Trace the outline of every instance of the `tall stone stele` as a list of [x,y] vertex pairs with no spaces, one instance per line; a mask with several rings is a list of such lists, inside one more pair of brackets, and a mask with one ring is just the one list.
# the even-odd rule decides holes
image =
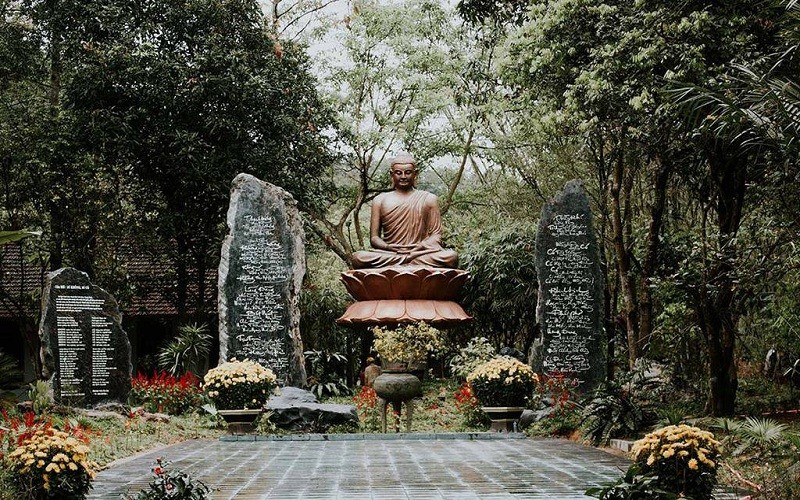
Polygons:
[[117,302],[109,293],[91,283],[87,274],[72,268],[63,268],[48,274],[42,297],[42,308],[39,333],[41,344],[41,356],[45,374],[50,379],[55,402],[75,406],[88,406],[103,402],[126,402],[131,386],[132,365],[131,360],[131,349],[128,336],[121,326],[121,315]]
[[294,198],[283,189],[246,174],[239,174],[233,181],[227,219],[228,233],[223,242],[218,277],[219,296],[218,301],[220,345],[220,364],[233,358],[253,360],[274,371],[280,384],[302,387],[306,379],[302,342],[299,329],[299,298],[305,269],[304,236],[301,219]]
[[594,231],[589,200],[581,182],[573,179],[566,184],[563,191],[543,207],[536,239],[536,265],[539,288],[537,314],[541,337],[536,342],[533,363],[535,370],[548,374],[562,374],[578,378],[582,383],[582,390],[589,390],[605,379],[607,342],[603,324],[604,282],[600,267],[599,250]]

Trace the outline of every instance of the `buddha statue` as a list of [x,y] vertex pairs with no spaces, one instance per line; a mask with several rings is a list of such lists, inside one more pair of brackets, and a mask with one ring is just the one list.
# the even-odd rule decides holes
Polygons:
[[354,252],[352,256],[353,267],[357,269],[368,268],[378,268],[402,265],[421,266],[443,268],[457,268],[458,256],[454,250],[443,248],[441,244],[442,225],[437,197],[431,193],[415,188],[418,173],[415,161],[411,155],[402,152],[392,162],[389,173],[393,184],[393,190],[379,195],[373,200],[370,223],[370,242],[373,249]]
[[370,232],[371,249],[354,252],[351,256],[352,269],[342,273],[342,281],[355,300],[338,320],[339,324],[385,325],[423,321],[438,325],[458,324],[472,319],[456,301],[460,290],[468,277],[468,272],[457,269],[458,257],[454,250],[444,248],[441,243],[442,224],[437,197],[431,193],[416,189],[417,170],[414,158],[402,152],[392,162],[389,172],[394,190],[379,194],[372,202]]

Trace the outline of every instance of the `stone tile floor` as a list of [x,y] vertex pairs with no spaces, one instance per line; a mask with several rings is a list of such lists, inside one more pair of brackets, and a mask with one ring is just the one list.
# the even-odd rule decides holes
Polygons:
[[151,466],[157,456],[172,461],[172,467],[190,473],[214,489],[213,499],[498,499],[508,498],[561,499],[584,498],[583,491],[588,487],[616,479],[629,464],[628,460],[607,452],[565,440],[489,438],[478,436],[431,436],[427,439],[398,439],[398,435],[385,435],[391,439],[380,439],[380,435],[354,436],[345,440],[208,441],[193,440],[142,454],[119,462],[99,473],[88,499],[117,499],[126,492],[134,493],[149,484]]

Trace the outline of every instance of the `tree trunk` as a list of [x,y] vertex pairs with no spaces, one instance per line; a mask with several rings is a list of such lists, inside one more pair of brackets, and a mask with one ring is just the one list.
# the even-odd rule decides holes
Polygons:
[[639,345],[644,347],[650,345],[653,326],[653,300],[650,282],[655,272],[660,244],[660,235],[666,203],[666,191],[672,167],[659,160],[659,166],[653,188],[653,202],[650,208],[650,222],[646,239],[641,271],[642,275],[639,288]]
[[735,295],[736,285],[735,266],[738,256],[736,237],[741,221],[746,188],[748,158],[741,156],[733,156],[717,149],[710,157],[711,175],[716,182],[717,196],[716,204],[718,235],[717,248],[718,253],[717,262],[709,271],[707,282],[712,290],[706,305],[706,316],[703,326],[707,344],[709,360],[709,390],[708,411],[715,416],[728,416],[734,414],[738,379],[735,355],[735,343],[739,313]]
[[636,302],[634,282],[631,271],[631,261],[630,254],[626,246],[624,237],[625,229],[622,213],[622,205],[630,195],[629,186],[623,186],[625,182],[624,156],[620,147],[619,156],[612,167],[612,177],[610,188],[612,239],[622,300],[622,312],[626,329],[629,357],[629,365],[632,369],[640,354],[639,338],[636,317]]

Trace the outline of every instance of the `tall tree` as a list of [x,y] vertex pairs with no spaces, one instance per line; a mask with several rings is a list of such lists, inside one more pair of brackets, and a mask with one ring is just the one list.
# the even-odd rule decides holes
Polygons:
[[[744,159],[693,140],[693,130],[685,125],[674,105],[662,98],[661,89],[669,79],[700,82],[718,81],[727,63],[739,55],[763,52],[770,44],[769,13],[746,2],[728,2],[724,6],[695,2],[679,4],[660,2],[639,3],[597,0],[533,1],[518,30],[513,32],[504,79],[516,88],[519,103],[544,122],[555,124],[564,132],[582,137],[586,155],[593,165],[601,187],[606,193],[610,246],[621,300],[620,318],[626,329],[629,362],[631,367],[646,348],[653,331],[653,301],[650,295],[667,208],[665,196],[679,167],[710,168],[719,174],[712,186],[719,231],[731,236],[740,222],[741,205],[738,196]],[[724,266],[716,266],[709,284],[723,304],[704,303],[702,311],[712,316],[700,322],[706,334],[706,346],[710,363],[709,409],[716,414],[732,413],[736,386],[735,365],[732,354],[735,317],[729,315],[732,282],[722,278],[730,274]],[[485,7],[493,2],[462,2],[464,8],[478,14],[477,19],[491,17]],[[637,237],[636,225],[648,228],[644,239]],[[648,207],[637,207],[637,199],[652,200]],[[719,249],[732,249],[719,239]]]
[[[124,0],[103,0],[96,2],[32,0],[28,5],[34,25],[40,28],[47,53],[49,124],[44,128],[52,145],[45,153],[43,175],[33,176],[48,195],[39,197],[48,214],[51,267],[69,263],[92,273],[99,260],[97,232],[103,232],[103,242],[122,241],[136,253],[150,249],[154,261],[165,257],[174,274],[166,276],[165,289],[174,282],[172,301],[183,316],[188,309],[211,311],[214,305],[203,302],[213,284],[206,281],[207,270],[215,265],[231,179],[239,172],[248,172],[290,189],[301,202],[312,206],[322,189],[319,176],[329,162],[324,138],[319,131],[328,123],[301,49],[288,42],[279,46],[256,1],[223,2],[195,0],[178,4]],[[106,274],[112,260],[104,256],[101,266]]]
[[[473,41],[467,38],[446,7],[429,0],[411,0],[403,3],[357,2],[342,23],[331,26],[326,39],[338,49],[319,54],[324,81],[323,91],[336,115],[336,145],[341,157],[336,167],[340,190],[329,211],[312,214],[314,230],[341,259],[347,262],[353,251],[366,245],[368,229],[364,227],[364,207],[376,194],[388,188],[387,160],[402,149],[411,151],[419,162],[440,179],[443,213],[447,212],[453,201],[457,187],[474,154],[475,148],[481,138],[477,116],[488,84],[470,77],[469,70],[485,62]],[[455,169],[442,169],[433,165],[438,162],[457,165]]]

